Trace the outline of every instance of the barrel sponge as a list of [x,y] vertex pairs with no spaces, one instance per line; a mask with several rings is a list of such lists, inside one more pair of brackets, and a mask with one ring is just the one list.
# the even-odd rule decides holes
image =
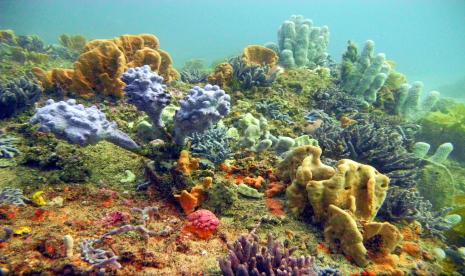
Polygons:
[[312,180],[307,183],[306,188],[308,195],[308,200],[314,211],[315,221],[324,221],[327,217],[327,211],[330,204],[345,209],[352,209],[354,204],[355,209],[354,213],[357,219],[370,221],[374,218],[385,199],[387,190],[389,185],[389,179],[386,175],[381,174],[374,168],[368,165],[361,164],[348,159],[341,159],[336,166],[336,172],[330,179],[318,181]]
[[153,35],[147,34],[139,35],[124,35],[118,38],[107,40],[95,40],[88,42],[84,48],[84,52],[80,55],[74,65],[74,70],[64,69],[57,69],[47,72],[37,68],[34,68],[33,72],[46,90],[58,88],[66,92],[70,92],[85,98],[89,98],[94,97],[98,94],[120,98],[124,95],[123,90],[125,83],[121,81],[122,74],[130,67],[139,67],[145,65],[149,65],[153,71],[163,77],[166,82],[170,82],[179,78],[179,74],[173,67],[173,62],[169,54],[159,48],[160,44],[158,38]]
[[272,68],[277,64],[278,60],[278,55],[272,50],[268,48],[258,45],[251,45],[243,49],[243,54],[242,58],[248,65],[257,66],[262,66],[266,65]]

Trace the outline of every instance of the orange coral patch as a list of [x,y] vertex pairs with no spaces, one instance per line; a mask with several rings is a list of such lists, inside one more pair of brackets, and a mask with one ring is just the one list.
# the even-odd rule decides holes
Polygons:
[[200,160],[197,158],[192,158],[189,156],[189,152],[185,150],[182,150],[180,154],[177,164],[178,169],[185,175],[191,175],[193,171],[197,170],[199,168],[199,164]]
[[404,242],[402,248],[403,251],[416,258],[419,258],[421,255],[421,247],[417,244],[413,242]]
[[286,187],[285,185],[280,182],[272,182],[268,184],[267,189],[265,192],[265,196],[269,198],[273,197],[285,191]]
[[257,189],[261,188],[263,183],[265,181],[263,177],[259,176],[255,178],[251,177],[248,177],[244,178],[244,183],[248,185]]
[[265,201],[267,206],[271,213],[277,216],[284,216],[285,214],[284,210],[284,206],[282,202],[278,200],[270,198],[267,198]]

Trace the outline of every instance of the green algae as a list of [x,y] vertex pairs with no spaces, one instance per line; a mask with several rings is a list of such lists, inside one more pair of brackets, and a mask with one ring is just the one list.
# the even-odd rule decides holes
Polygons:
[[446,109],[428,113],[420,122],[422,126],[421,132],[418,135],[418,139],[426,141],[432,145],[432,147],[436,147],[443,143],[449,142],[453,144],[455,148],[451,155],[452,157],[464,162],[465,162],[465,138],[465,104],[456,104]]

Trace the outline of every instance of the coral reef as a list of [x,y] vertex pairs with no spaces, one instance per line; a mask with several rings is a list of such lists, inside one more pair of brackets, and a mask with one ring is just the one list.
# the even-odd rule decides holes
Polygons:
[[279,55],[279,61],[282,66],[290,68],[306,66],[312,68],[318,66],[322,66],[326,64],[328,56],[327,49],[329,42],[329,29],[327,26],[319,27],[315,27],[310,19],[307,19],[300,15],[293,15],[281,25],[278,31],[278,45],[268,42],[267,47],[275,50]]
[[243,49],[242,55],[231,58],[227,63],[222,63],[216,66],[215,70],[208,78],[209,82],[225,87],[239,88],[245,90],[247,90],[253,87],[264,87],[271,86],[281,72],[280,68],[276,66],[278,58],[275,52],[262,46],[256,45],[251,45]]
[[243,57],[240,56],[229,59],[229,63],[232,68],[233,73],[232,76],[232,82],[236,82],[240,84],[240,88],[245,90],[249,89],[253,87],[262,87],[271,86],[276,79],[281,70],[272,67],[271,69],[269,65],[255,65],[254,63],[248,64],[246,60]]
[[242,183],[237,186],[237,192],[241,195],[249,198],[253,198],[258,199],[263,198],[263,194],[257,191],[257,189],[251,187],[243,183]]
[[427,155],[431,146],[427,143],[423,142],[418,142],[414,144],[413,149],[414,154],[419,158],[423,160],[423,165],[419,174],[419,178],[421,185],[418,185],[418,188],[423,197],[424,197],[431,202],[435,210],[439,210],[445,207],[453,206],[456,193],[455,182],[454,178],[449,169],[443,164],[447,159],[453,150],[453,145],[450,143],[441,144],[431,156],[427,158]]
[[114,254],[113,251],[96,248],[96,247],[102,240],[84,240],[80,245],[82,257],[83,260],[93,265],[97,269],[106,268],[106,267],[118,269],[121,268],[121,264],[117,261],[119,257]]
[[206,130],[202,133],[193,133],[191,137],[188,138],[191,144],[191,151],[193,155],[208,159],[216,165],[220,164],[233,155],[233,152],[230,143],[233,138],[229,136],[225,127],[221,126],[216,126]]
[[188,176],[192,174],[193,171],[198,169],[199,167],[199,159],[197,158],[191,158],[188,151],[183,149],[180,153],[179,158],[177,162],[177,169],[183,173],[183,174]]
[[9,187],[5,187],[7,188],[2,189],[0,193],[0,205],[5,205],[3,204],[10,205],[24,206],[26,205],[25,200],[27,203],[28,199],[24,197],[23,193],[20,189]]
[[0,158],[12,158],[21,152],[16,148],[15,144],[17,143],[18,139],[14,137],[10,137],[5,135],[0,132]]
[[[281,26],[277,44],[247,46],[240,54],[213,61],[217,68],[209,68],[200,60],[189,60],[178,74],[169,55],[161,49],[158,39],[152,35],[126,35],[113,39],[87,41],[83,36],[61,35],[58,44],[46,45],[38,36],[23,36],[0,30],[0,72],[0,114],[5,113],[0,126],[0,222],[0,274],[39,275],[137,274],[176,275],[204,274],[209,275],[452,275],[462,270],[465,248],[457,248],[464,240],[465,227],[463,149],[465,106],[443,98],[435,90],[424,96],[422,82],[407,82],[407,77],[396,71],[396,64],[375,51],[370,40],[361,54],[351,42],[341,62],[332,61],[327,52],[329,34],[328,27],[316,27],[302,16],[293,16]],[[46,99],[40,99],[41,85],[49,95]],[[40,82],[39,86],[29,77],[32,70]],[[34,104],[39,107],[34,115],[27,109]],[[229,245],[239,233],[250,233]],[[268,234],[268,243],[257,239]]]
[[[29,141],[28,146],[23,152],[19,164],[26,167],[39,169],[48,172],[45,178],[46,183],[53,184],[57,184],[61,182],[70,183],[81,183],[87,181],[91,175],[91,165],[89,161],[89,157],[84,154],[81,149],[65,143],[59,143],[58,140],[46,139],[34,140]],[[40,133],[36,133],[36,135],[40,135]]]
[[270,118],[271,119],[281,121],[289,124],[294,123],[292,119],[289,115],[289,114],[283,112],[283,107],[280,103],[272,101],[273,100],[264,100],[262,101],[257,103],[256,106],[257,111]]
[[441,144],[449,142],[454,145],[454,150],[451,154],[451,157],[461,161],[465,161],[465,145],[463,142],[465,138],[465,105],[456,103],[446,103],[446,109],[432,112],[425,115],[420,121],[422,128],[418,134],[418,139],[421,141],[428,141],[432,147],[437,147]]
[[74,70],[64,69],[56,69],[46,72],[38,68],[33,71],[41,82],[44,89],[51,90],[59,88],[85,98],[95,97],[99,93],[105,96],[114,96],[119,98],[123,96],[123,89],[125,85],[120,79],[122,75],[128,68],[147,65],[169,82],[179,78],[177,71],[172,66],[172,61],[170,55],[159,48],[159,41],[155,36],[146,34],[136,36],[134,35],[126,35],[110,40],[93,40],[86,44],[84,51],[79,57],[74,66]]
[[236,129],[240,137],[237,144],[240,148],[247,148],[258,153],[264,152],[269,149],[274,150],[278,155],[283,156],[292,148],[304,145],[316,145],[318,141],[311,139],[308,135],[304,135],[294,138],[283,136],[276,137],[269,132],[268,127],[268,122],[264,117],[260,117],[260,119],[255,118],[251,113],[246,113],[240,117],[236,124]]
[[251,45],[243,49],[242,59],[250,66],[252,65],[262,66],[266,65],[272,69],[278,62],[278,55],[272,50],[262,46],[258,45]]
[[161,128],[163,127],[163,123],[161,119],[161,114],[163,110],[171,101],[171,95],[165,91],[166,86],[162,84],[163,78],[152,72],[147,64],[142,67],[130,68],[123,74],[122,79],[126,84],[126,87],[124,88],[125,94],[129,103],[135,105],[137,109],[146,113],[156,127]]
[[322,125],[315,131],[314,136],[325,153],[326,156],[333,159],[348,158],[364,163],[369,164],[388,176],[391,180],[391,185],[395,186],[410,187],[415,186],[418,178],[418,170],[419,160],[414,154],[407,151],[407,147],[411,144],[412,137],[416,127],[408,125],[402,126],[395,126],[382,121],[377,121],[370,118],[367,120],[362,117],[353,117],[358,123],[345,128],[339,126],[329,119],[325,119]]
[[184,143],[185,138],[195,133],[201,133],[211,127],[230,112],[230,96],[217,86],[207,85],[203,88],[197,86],[190,90],[188,95],[184,99],[180,101],[180,109],[176,112],[174,120],[174,135],[176,143],[180,145]]
[[268,123],[266,119],[262,117],[259,119],[255,118],[251,113],[246,113],[240,117],[236,124],[236,127],[239,133],[240,138],[238,142],[238,146],[245,148],[250,148],[258,152],[264,151],[272,146],[274,136],[272,137],[268,130]]
[[228,245],[229,253],[227,257],[219,259],[219,264],[223,275],[231,276],[238,275],[317,275],[313,262],[313,258],[309,256],[293,257],[291,256],[296,249],[290,248],[286,242],[282,250],[279,243],[273,240],[272,236],[268,235],[267,247],[263,247],[259,245],[259,238],[253,233],[248,236],[241,236],[233,245]]
[[67,141],[72,144],[77,144],[84,146],[98,143],[99,141],[106,140],[128,150],[134,150],[138,149],[138,145],[128,136],[124,133],[117,129],[116,123],[112,123],[107,120],[105,114],[100,111],[94,106],[87,108],[80,104],[76,104],[75,100],[71,99],[67,101],[56,102],[51,99],[47,101],[45,106],[37,109],[36,113],[31,119],[32,124],[40,124],[39,131],[47,132],[51,132],[59,138]]
[[348,115],[357,113],[366,109],[366,103],[349,94],[346,93],[338,86],[335,85],[327,89],[316,91],[312,96],[312,106],[319,109],[323,110],[326,114],[332,115],[338,118],[344,115]]
[[426,97],[421,102],[420,99],[422,95],[423,86],[423,82],[417,81],[411,85],[407,84],[403,84],[397,91],[397,100],[396,104],[395,109],[396,114],[401,115],[406,118],[410,120],[416,120],[420,119],[428,112],[433,109],[439,100],[441,94],[437,91],[430,91]]
[[439,211],[433,211],[431,203],[420,195],[414,188],[406,189],[399,187],[392,187],[388,190],[385,202],[379,212],[380,217],[389,221],[399,222],[403,220],[420,222],[425,230],[423,234],[425,236],[434,236],[445,240],[444,231],[450,229],[453,225],[447,222],[443,216],[451,210],[450,208],[445,208]]
[[[192,84],[203,83],[207,82],[208,77],[208,73],[204,65],[203,60],[190,60],[185,63],[185,64],[181,70],[180,74],[181,78],[182,81],[188,83]],[[221,87],[223,84],[218,83]],[[210,80],[210,83],[215,83],[217,82],[211,82]]]
[[4,83],[0,83],[0,120],[9,117],[14,116],[27,109],[31,107],[34,103],[38,101],[42,94],[42,89],[34,82],[26,78],[22,78],[15,81]]
[[80,35],[73,35],[62,34],[59,38],[59,42],[62,46],[79,53],[83,51],[85,47],[87,42],[86,38]]

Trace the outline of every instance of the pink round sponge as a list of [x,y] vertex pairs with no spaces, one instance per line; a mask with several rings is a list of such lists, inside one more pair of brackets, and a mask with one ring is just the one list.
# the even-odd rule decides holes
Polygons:
[[219,225],[219,221],[217,217],[210,210],[201,209],[192,213],[187,217],[188,221],[187,225],[184,228],[184,230],[193,234],[202,239],[207,239],[211,237],[216,232]]

